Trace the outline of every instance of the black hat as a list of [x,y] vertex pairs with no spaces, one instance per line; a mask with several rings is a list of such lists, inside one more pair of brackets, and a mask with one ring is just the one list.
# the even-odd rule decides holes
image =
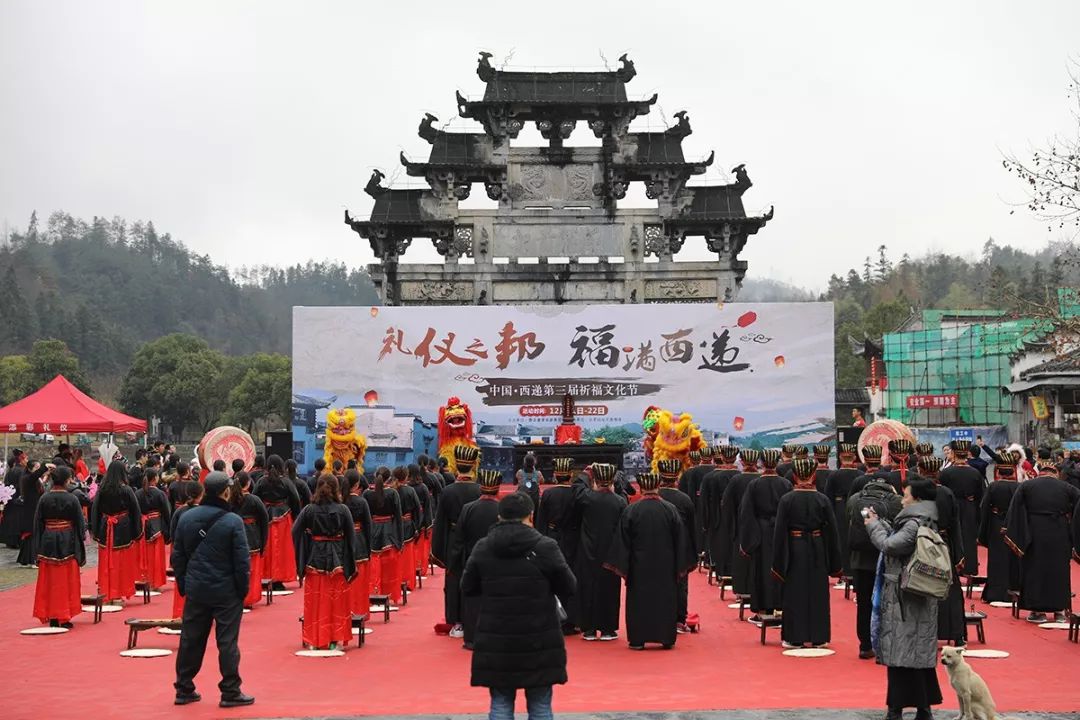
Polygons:
[[714,454],[714,448],[708,445],[703,445],[700,449],[700,456],[703,458],[711,458]]
[[637,477],[639,487],[644,491],[654,490],[662,483],[659,474],[649,472],[640,474]]
[[794,455],[797,457],[806,457],[810,454],[808,448],[804,445],[796,445],[794,451]]
[[682,463],[676,459],[665,459],[657,461],[657,469],[660,479],[665,482],[678,479],[682,469]]
[[739,451],[739,453],[745,468],[752,472],[756,467],[761,458],[761,451],[750,448],[744,448]]
[[839,443],[838,448],[838,455],[850,455],[852,456],[857,455],[857,445],[853,443]]
[[477,471],[477,479],[482,491],[497,492],[500,487],[502,480],[502,474],[499,470],[485,469],[481,469]]
[[702,454],[700,450],[691,450],[689,453],[689,459],[696,461],[701,460]]
[[813,454],[816,460],[827,460],[831,454],[832,448],[830,444],[816,444],[813,448]]
[[768,469],[773,469],[779,464],[781,457],[781,450],[770,448],[761,451],[761,462],[764,467]]
[[943,464],[942,458],[932,455],[923,455],[918,457],[918,468],[923,474],[934,477],[939,473]]
[[865,444],[862,449],[862,457],[865,463],[876,465],[880,463],[882,456],[882,449],[880,445],[872,444]]
[[471,470],[475,467],[479,460],[480,452],[477,447],[466,445],[456,445],[454,448],[454,459],[459,470]]
[[808,480],[813,478],[817,469],[817,465],[815,461],[808,458],[795,458],[792,463],[792,470],[795,477],[801,480]]
[[727,463],[734,463],[739,454],[739,448],[734,445],[724,445],[717,448],[718,455]]
[[785,444],[781,446],[781,451],[784,456],[789,458],[795,455],[796,449],[796,445],[792,444]]
[[934,451],[934,446],[932,443],[924,442],[922,443],[918,443],[915,447],[915,453],[920,456],[933,455]]
[[994,460],[996,465],[1003,466],[1014,467],[1018,465],[1021,459],[1021,454],[1017,451],[1004,450],[994,454]]
[[960,456],[965,456],[970,453],[971,442],[966,440],[952,440],[949,444],[953,452]]
[[616,472],[616,468],[613,464],[599,463],[593,463],[591,467],[594,481],[599,485],[605,486],[609,485],[613,482]]
[[558,475],[571,475],[573,468],[573,457],[557,457],[553,459],[554,473]]
[[221,497],[234,482],[226,473],[218,471],[213,471],[206,476],[204,483],[205,492],[208,497]]
[[888,441],[888,445],[889,451],[891,456],[908,456],[914,453],[914,444],[909,440],[901,438]]

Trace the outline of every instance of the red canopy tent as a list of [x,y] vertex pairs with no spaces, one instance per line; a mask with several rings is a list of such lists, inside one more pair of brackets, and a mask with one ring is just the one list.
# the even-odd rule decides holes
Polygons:
[[7,433],[25,432],[32,433],[147,432],[147,422],[124,414],[95,401],[77,388],[61,375],[57,375],[54,379],[34,393],[0,409],[0,431]]

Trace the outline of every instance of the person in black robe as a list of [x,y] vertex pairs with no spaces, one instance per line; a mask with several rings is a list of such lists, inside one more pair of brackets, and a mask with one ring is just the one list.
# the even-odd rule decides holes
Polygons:
[[302,510],[291,530],[298,564],[304,574],[304,609],[302,636],[305,647],[316,649],[335,649],[340,646],[346,646],[352,639],[351,611],[348,593],[348,584],[355,575],[355,535],[352,515],[346,506],[342,504],[338,480],[332,474],[324,474],[318,481],[312,502]]
[[[947,597],[939,602],[938,617],[938,639],[951,642],[958,647],[966,646],[966,627],[963,590],[958,579],[964,561],[959,506],[951,490],[938,484],[935,501],[938,512],[938,532],[948,547],[954,575]],[[942,459],[932,455],[918,458],[918,468],[920,476],[932,480],[936,485],[941,471]]]
[[1064,611],[1071,606],[1071,578],[1069,563],[1075,544],[1069,519],[1080,502],[1080,490],[1059,479],[1057,467],[1048,448],[1038,450],[1037,476],[1020,484],[1011,502],[1006,518],[1006,543],[1021,560],[1019,607],[1029,611],[1028,621],[1035,623],[1045,622],[1049,613],[1053,613],[1055,621],[1065,621]]
[[838,468],[830,473],[824,488],[824,492],[831,505],[838,529],[838,542],[843,575],[851,576],[847,526],[845,523],[847,502],[850,495],[853,482],[862,473],[856,468],[857,454],[857,446],[852,443],[839,443],[838,448]]
[[[678,483],[678,489],[690,498],[696,510],[700,500],[701,487],[704,479],[713,469],[712,460],[715,450],[711,446],[703,445],[697,452],[697,458],[693,466],[683,471]],[[693,537],[695,547],[699,553],[704,549],[705,541],[703,529],[697,526],[690,528]],[[694,452],[689,453],[693,461]]]
[[248,472],[240,471],[234,475],[234,484],[230,492],[230,504],[232,511],[239,515],[243,521],[250,559],[249,587],[243,603],[244,608],[251,609],[260,601],[262,593],[262,582],[264,555],[269,532],[269,514],[262,500],[251,492],[254,484]]
[[456,481],[456,475],[449,470],[449,462],[447,458],[439,456],[438,463],[439,472],[443,479],[443,489]]
[[792,464],[797,448],[795,444],[786,444],[781,447],[781,460],[777,467],[777,474],[783,477],[787,477],[791,474],[792,468]]
[[434,514],[443,485],[443,480],[441,475],[437,471],[437,464],[429,455],[423,454],[417,457],[417,464],[421,471],[421,478],[428,490],[431,500],[431,505],[430,509],[433,520]]
[[781,605],[782,586],[772,571],[776,518],[780,498],[792,490],[792,482],[777,475],[775,470],[781,454],[775,449],[767,449],[762,452],[762,474],[749,483],[739,509],[739,541],[740,553],[750,558],[752,568],[751,599],[751,610],[757,615],[772,615]]
[[[871,631],[872,601],[880,552],[874,545],[867,530],[862,510],[872,508],[877,516],[891,523],[902,509],[901,496],[885,478],[863,475],[870,481],[849,496],[845,509],[844,532],[847,536],[847,545],[849,552],[848,563],[855,592],[857,617],[856,624],[860,659],[874,659],[876,655],[872,645]],[[880,446],[870,452],[880,454]]]
[[[831,445],[825,444],[816,444],[813,448],[813,458],[816,464],[814,479],[815,488],[822,493],[826,493],[828,482],[831,475],[832,471],[829,467],[829,461],[832,449]],[[791,476],[787,478],[794,483],[795,479],[794,470],[793,466]]]
[[276,455],[271,455],[267,461],[269,471],[259,479],[252,478],[254,486],[253,492],[265,503],[270,519],[270,529],[264,556],[263,577],[272,581],[274,591],[285,590],[284,583],[294,581],[303,575],[303,569],[296,561],[291,529],[301,510],[300,498],[295,485],[285,474],[283,459]]
[[[657,466],[661,484],[659,495],[662,499],[672,504],[679,513],[683,536],[683,544],[693,553],[693,557],[699,557],[695,543],[696,535],[693,530],[696,526],[694,501],[675,485],[680,484],[679,460],[659,460]],[[677,624],[676,628],[678,633],[689,633],[690,629],[686,622],[688,613],[688,576],[680,575],[677,586],[678,593]]]
[[792,469],[796,482],[794,490],[781,497],[778,504],[773,543],[772,574],[783,583],[782,601],[783,617],[781,632],[783,647],[798,648],[808,644],[817,647],[825,647],[831,640],[830,609],[830,576],[839,576],[842,567],[836,522],[830,499],[815,487],[815,477],[820,467],[813,461],[795,460]]
[[353,615],[368,616],[370,606],[372,527],[372,519],[370,507],[362,495],[363,491],[360,482],[361,475],[357,470],[345,473],[346,484],[343,488],[343,503],[350,512],[353,520],[355,545],[353,554],[356,564],[356,573],[349,585],[350,607]]
[[[285,461],[286,475],[296,488],[301,509],[311,503],[312,492],[306,480],[298,476],[298,465],[294,459],[290,458]],[[367,488],[365,484],[362,489]],[[253,482],[257,479],[253,478]]]
[[732,591],[737,595],[750,595],[753,580],[753,569],[749,556],[740,551],[739,541],[740,533],[740,509],[749,484],[759,476],[758,465],[762,452],[755,449],[740,449],[739,454],[743,467],[742,471],[733,476],[724,492],[721,510],[721,537],[725,545],[723,552],[726,557],[730,557]]
[[[472,476],[479,461],[479,449],[469,446],[459,445],[454,448],[455,462],[459,473],[454,482],[447,485],[442,491],[433,526],[431,557],[439,567],[448,568],[451,556],[451,540],[462,510],[466,504],[480,498],[480,489]],[[445,622],[451,625],[450,637],[463,638],[464,632],[462,625],[460,575],[447,569],[444,585],[444,602]]]
[[[480,469],[477,474],[477,481],[481,494],[478,499],[468,503],[463,507],[451,539],[450,561],[447,570],[460,577],[475,546],[498,521],[499,492],[502,478],[501,472],[497,470]],[[463,596],[462,609],[463,645],[465,649],[472,650],[480,609],[480,598]]]
[[979,569],[977,542],[979,527],[979,514],[986,484],[985,475],[967,464],[969,449],[973,446],[967,441],[952,441],[950,445],[953,451],[954,459],[953,465],[942,470],[939,477],[940,484],[950,489],[956,499],[959,509],[964,556],[965,560],[961,573],[967,576],[978,575]]
[[[554,462],[553,480],[556,484],[541,494],[539,507],[536,513],[536,529],[542,534],[556,541],[569,567],[575,567],[579,535],[574,508],[574,491],[570,484],[573,477],[573,459],[569,457],[555,457]],[[564,608],[567,616],[563,624],[564,634],[574,634],[580,630],[578,623],[577,596],[576,594]]]
[[21,449],[14,449],[8,460],[8,469],[3,479],[5,485],[13,488],[14,494],[4,507],[0,523],[0,542],[11,549],[19,548],[19,528],[21,513],[21,502],[19,498],[22,474],[26,471],[28,456]]
[[[405,543],[402,550],[401,581],[410,593],[416,589],[416,578],[420,567],[421,540],[424,529],[429,523],[427,513],[430,506],[430,497],[421,479],[419,467],[415,464],[407,467],[396,468],[393,474],[402,504],[402,517]],[[422,561],[426,564],[427,557]]]
[[375,473],[373,486],[362,493],[362,497],[368,504],[372,519],[371,542],[372,566],[369,570],[369,581],[371,589],[378,589],[381,594],[390,595],[393,583],[399,582],[397,567],[400,551],[403,545],[404,533],[400,498],[397,491],[391,486],[391,470],[384,466],[379,466]]
[[[620,603],[620,582],[617,576],[603,567],[608,558],[609,547],[628,501],[613,492],[612,486],[616,471],[615,465],[595,463],[589,468],[589,473],[580,477],[573,487],[575,494],[575,524],[581,529],[574,573],[578,582],[580,622],[584,640],[601,640],[608,641],[617,639]],[[584,477],[591,477],[595,490],[586,484]]]
[[72,628],[71,619],[81,612],[81,592],[79,568],[86,564],[84,540],[86,525],[80,502],[65,486],[72,476],[69,468],[57,467],[49,472],[50,490],[43,495],[37,505],[32,541],[38,572],[33,615],[42,623],[48,622],[52,627]]
[[625,579],[627,596],[626,607],[627,638],[630,649],[643,650],[646,643],[658,643],[665,649],[673,648],[677,638],[677,618],[679,610],[679,583],[695,566],[697,557],[687,545],[687,533],[676,507],[659,496],[658,489],[660,478],[657,474],[648,473],[637,476],[642,496],[641,500],[623,509],[604,564],[606,569]]
[[722,502],[725,491],[732,478],[739,472],[734,463],[738,454],[738,448],[734,446],[720,446],[714,450],[714,465],[712,470],[703,478],[697,511],[697,519],[704,536],[710,566],[718,579],[731,578],[730,542],[725,539],[724,534],[725,530],[722,521]]
[[143,485],[135,492],[143,518],[143,543],[141,543],[143,580],[148,581],[153,589],[159,590],[166,585],[166,545],[171,544],[170,525],[172,507],[166,494],[157,486],[158,476],[155,468],[147,468],[143,475]]
[[16,561],[20,567],[34,567],[36,563],[32,539],[38,501],[43,493],[42,478],[55,466],[51,463],[47,464],[33,462],[27,465],[27,469],[20,477],[19,500],[21,505],[18,517],[19,543],[19,551]]
[[137,578],[138,564],[134,546],[142,536],[142,524],[141,511],[134,492],[126,483],[127,469],[122,461],[113,461],[109,466],[104,480],[100,483],[91,508],[91,532],[98,545],[98,592],[104,594],[106,602],[131,597],[134,593],[134,583]]
[[986,580],[982,596],[983,602],[1006,602],[1010,600],[1009,591],[1020,589],[1020,559],[1014,554],[1005,541],[1005,520],[1013,498],[1019,486],[1016,476],[1016,469],[1021,457],[1019,452],[1002,451],[995,455],[995,479],[987,489],[981,504],[978,534],[978,543],[987,548]]

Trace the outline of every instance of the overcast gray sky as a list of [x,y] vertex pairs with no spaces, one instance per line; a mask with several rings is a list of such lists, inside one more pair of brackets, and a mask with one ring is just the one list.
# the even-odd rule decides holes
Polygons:
[[[1021,187],[1000,165],[1002,150],[1021,151],[1075,127],[1066,93],[1068,61],[1080,55],[1080,3],[1075,0],[1016,2],[612,2],[575,3],[232,1],[153,2],[0,0],[0,221],[22,229],[31,211],[148,219],[192,248],[230,266],[335,258],[357,266],[371,261],[370,249],[341,222],[345,206],[363,216],[371,207],[362,189],[373,166],[397,173],[399,150],[426,155],[415,128],[424,110],[447,120],[455,115],[454,90],[477,94],[484,88],[474,72],[479,48],[494,52],[496,65],[513,52],[509,67],[552,66],[596,67],[628,50],[639,71],[628,91],[661,96],[649,120],[655,128],[679,108],[689,110],[694,133],[683,143],[689,156],[718,153],[710,179],[745,161],[755,184],[744,198],[751,212],[776,206],[776,218],[747,245],[750,274],[819,287],[884,242],[893,256],[936,250],[975,255],[987,237],[1023,247],[1041,247],[1052,234],[1021,210],[1010,216],[1010,201],[1022,200]],[[426,240],[408,258],[436,259]]]

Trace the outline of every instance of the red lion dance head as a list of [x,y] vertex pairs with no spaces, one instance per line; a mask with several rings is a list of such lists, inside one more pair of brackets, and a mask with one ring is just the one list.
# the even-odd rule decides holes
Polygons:
[[440,446],[457,441],[464,440],[471,444],[473,440],[473,424],[471,410],[468,405],[462,403],[458,397],[450,397],[445,406],[439,408],[438,421],[438,438]]

